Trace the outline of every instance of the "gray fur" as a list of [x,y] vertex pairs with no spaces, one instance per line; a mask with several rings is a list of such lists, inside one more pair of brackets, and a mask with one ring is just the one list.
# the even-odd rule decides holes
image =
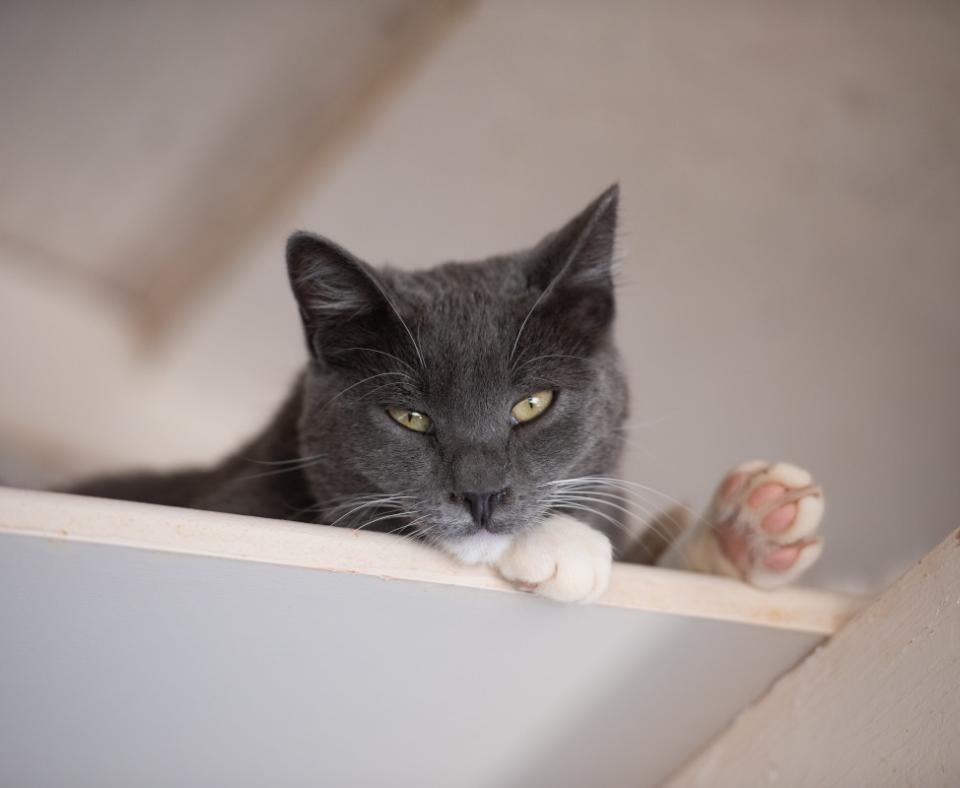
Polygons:
[[[499,491],[487,530],[510,534],[534,524],[550,508],[550,483],[563,478],[613,475],[621,452],[621,428],[627,412],[627,387],[612,340],[614,297],[611,270],[619,193],[615,185],[559,230],[528,250],[469,263],[451,262],[418,272],[373,268],[323,237],[297,232],[288,241],[287,260],[292,288],[302,316],[310,359],[284,405],[262,434],[214,468],[171,475],[140,474],[85,483],[74,492],[225,511],[409,533],[440,544],[477,532],[478,528],[462,498],[464,492]],[[511,424],[510,409],[521,398],[545,388],[557,392],[553,405],[541,418],[526,424]],[[399,405],[429,414],[436,430],[429,435],[404,429],[386,414],[387,405]]]

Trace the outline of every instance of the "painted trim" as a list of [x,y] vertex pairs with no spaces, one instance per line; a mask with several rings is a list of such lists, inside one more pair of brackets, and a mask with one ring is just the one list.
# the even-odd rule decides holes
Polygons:
[[[180,554],[249,561],[379,577],[385,579],[434,583],[520,594],[488,567],[466,567],[433,549],[396,536],[285,521],[54,493],[4,488],[0,490],[0,533],[171,552]],[[837,631],[861,606],[859,599],[839,593],[802,588],[761,591],[732,579],[629,564],[616,563],[610,588],[598,604],[621,608],[742,623],[828,635]]]

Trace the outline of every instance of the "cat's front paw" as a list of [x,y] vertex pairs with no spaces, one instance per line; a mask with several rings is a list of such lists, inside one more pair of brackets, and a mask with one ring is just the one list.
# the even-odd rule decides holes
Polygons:
[[552,515],[543,523],[516,537],[509,548],[495,564],[502,576],[517,586],[554,600],[565,602],[590,602],[599,598],[606,590],[609,584],[612,565],[612,547],[608,537],[575,518],[565,515]]
[[740,465],[727,475],[714,497],[707,515],[710,522],[718,558],[749,583],[762,588],[775,588],[793,582],[819,558],[823,548],[823,540],[816,535],[824,512],[823,493],[806,470],[787,463],[769,464],[757,461]]

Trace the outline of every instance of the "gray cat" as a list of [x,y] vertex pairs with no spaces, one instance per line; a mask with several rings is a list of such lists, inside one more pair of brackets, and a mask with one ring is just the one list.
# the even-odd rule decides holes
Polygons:
[[[613,339],[615,304],[612,268],[619,190],[614,185],[560,229],[529,249],[470,263],[452,262],[414,273],[371,267],[331,241],[309,233],[295,233],[287,243],[287,267],[303,324],[310,360],[281,408],[261,434],[213,468],[169,474],[137,474],[90,481],[71,491],[83,494],[401,533],[434,545],[466,563],[491,563],[509,580],[556,599],[585,601],[601,595],[608,584],[613,546],[629,550],[625,515],[632,487],[615,476],[623,446],[623,427],[628,411],[628,388]],[[705,518],[685,531],[662,560],[669,565],[735,575],[760,585],[779,585],[801,574],[819,555],[822,543],[814,535],[822,513],[822,494],[805,471],[789,465],[754,463],[737,468],[725,480]]]

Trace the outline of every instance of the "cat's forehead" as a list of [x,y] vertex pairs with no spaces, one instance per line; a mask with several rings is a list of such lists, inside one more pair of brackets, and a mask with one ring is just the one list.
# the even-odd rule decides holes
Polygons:
[[393,268],[383,269],[389,288],[406,304],[413,307],[438,307],[451,306],[458,309],[462,304],[477,303],[497,304],[506,297],[522,295],[528,288],[524,269],[517,256],[496,256],[478,262],[446,262],[427,269],[412,271],[403,271]]
[[532,295],[522,269],[513,258],[492,258],[481,262],[465,263],[454,262],[442,264],[427,270],[412,272],[392,272],[390,286],[397,299],[398,307],[416,323],[424,342],[443,346],[455,342],[462,336],[469,336],[473,343],[495,342],[515,330],[519,314],[527,309]]
[[528,286],[521,267],[511,258],[495,258],[478,263],[445,263],[434,268],[415,272],[389,271],[387,284],[396,300],[396,305],[407,323],[428,363],[428,377],[444,379],[432,381],[445,387],[475,386],[480,381],[492,382],[506,376],[512,346],[523,318],[536,295]]

